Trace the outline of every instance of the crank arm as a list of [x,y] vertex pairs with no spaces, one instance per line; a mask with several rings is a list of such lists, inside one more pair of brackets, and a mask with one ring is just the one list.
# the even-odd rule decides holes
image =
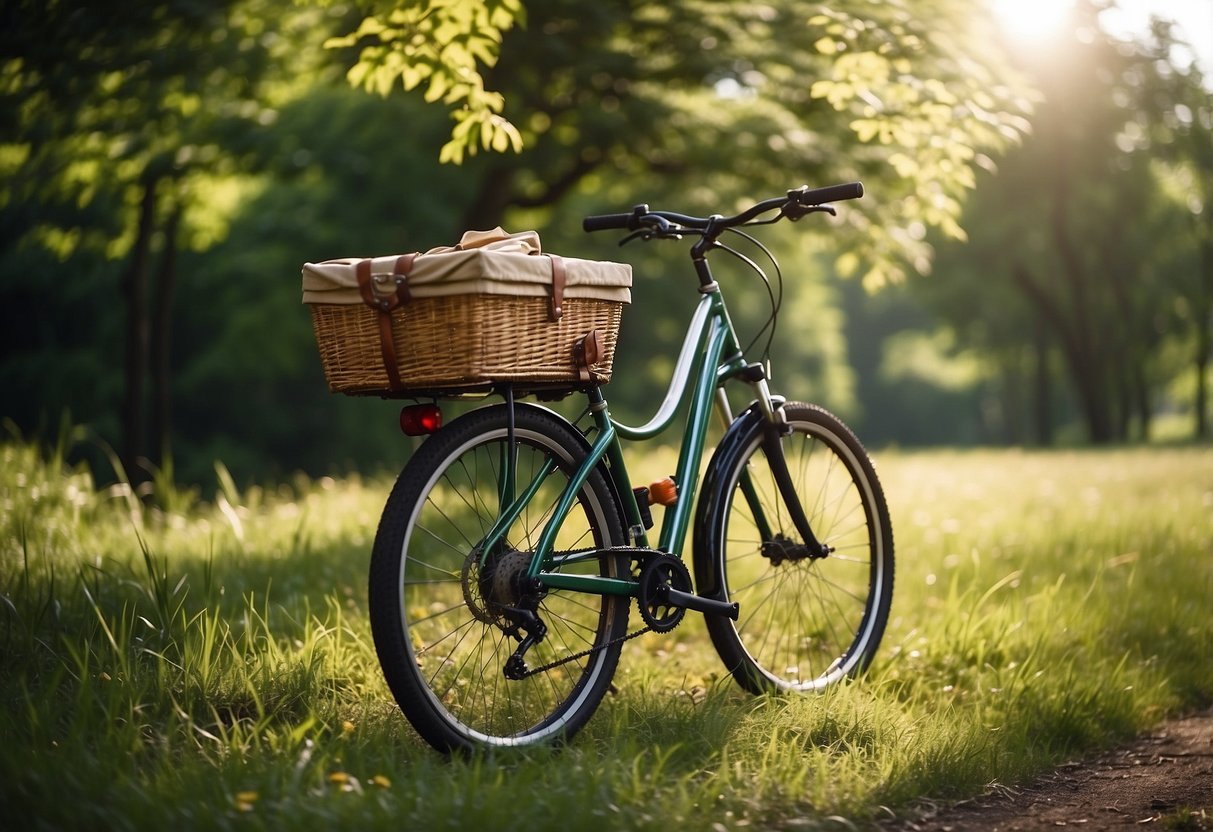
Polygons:
[[730,618],[735,621],[739,619],[739,604],[735,602],[730,603],[682,591],[667,585],[657,587],[657,595],[660,600],[672,606],[693,610],[707,615]]

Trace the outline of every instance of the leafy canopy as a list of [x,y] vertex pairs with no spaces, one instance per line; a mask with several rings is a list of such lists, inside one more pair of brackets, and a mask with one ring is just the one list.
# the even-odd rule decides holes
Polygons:
[[863,179],[877,198],[848,213],[854,250],[838,263],[845,273],[864,271],[868,283],[878,285],[930,267],[926,229],[936,227],[952,238],[965,236],[958,223],[963,196],[975,184],[975,171],[1026,133],[1032,93],[1001,55],[985,6],[970,0],[899,0],[860,2],[674,0],[660,5],[622,0],[593,3],[531,0],[524,11],[516,0],[381,0],[355,31],[328,44],[359,49],[348,75],[351,83],[384,94],[398,88],[421,91],[427,101],[448,106],[456,123],[439,159],[458,163],[479,150],[514,151],[521,156],[487,164],[486,190],[467,223],[498,221],[506,208],[549,206],[587,179],[641,181],[657,171],[665,181],[711,182],[712,204],[802,184]]
[[505,102],[502,94],[486,89],[479,67],[495,66],[503,36],[523,14],[520,0],[430,0],[376,3],[354,32],[327,40],[327,48],[360,48],[358,59],[347,74],[351,84],[387,96],[400,81],[405,91],[423,88],[425,101],[449,106],[455,123],[449,141],[440,149],[440,161],[458,164],[481,148],[500,152],[522,149],[522,138],[517,128],[501,114]]

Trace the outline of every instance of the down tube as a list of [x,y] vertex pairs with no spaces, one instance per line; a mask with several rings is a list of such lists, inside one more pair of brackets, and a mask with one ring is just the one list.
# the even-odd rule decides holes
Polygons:
[[686,430],[680,452],[676,480],[678,487],[678,499],[663,521],[658,548],[680,557],[689,525],[698,481],[700,464],[713,405],[713,396],[717,382],[717,369],[729,329],[720,316],[712,316],[705,352],[688,413]]

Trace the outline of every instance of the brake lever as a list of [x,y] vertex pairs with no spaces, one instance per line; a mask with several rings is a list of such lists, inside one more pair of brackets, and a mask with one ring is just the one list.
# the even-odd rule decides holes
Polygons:
[[824,212],[837,217],[837,212],[834,206],[829,204],[817,205],[804,205],[788,203],[781,210],[782,215],[794,222],[811,213],[820,212]]
[[654,239],[670,239],[679,240],[683,239],[682,227],[671,223],[663,217],[653,216],[648,219],[653,224],[647,224],[642,228],[630,234],[618,243],[620,247],[638,238],[646,241]]

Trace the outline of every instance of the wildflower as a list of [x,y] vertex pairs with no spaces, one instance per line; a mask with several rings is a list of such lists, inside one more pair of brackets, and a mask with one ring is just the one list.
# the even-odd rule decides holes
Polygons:
[[328,781],[335,786],[342,792],[352,792],[361,794],[363,791],[362,785],[358,779],[342,771],[336,771],[329,774]]

